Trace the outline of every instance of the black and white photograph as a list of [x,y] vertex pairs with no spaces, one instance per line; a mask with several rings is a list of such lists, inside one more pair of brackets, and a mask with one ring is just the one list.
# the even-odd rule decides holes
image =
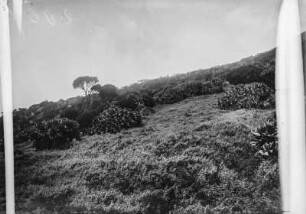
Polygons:
[[[296,133],[306,127],[289,125],[281,120],[287,115],[282,112],[284,101],[295,114],[288,114],[292,123],[305,124],[304,105],[297,105],[299,91],[304,103],[303,68],[290,63],[302,60],[304,50],[294,57],[289,54],[295,50],[289,36],[297,29],[296,40],[304,48],[306,17],[302,10],[306,8],[306,0],[85,0],[0,0],[0,6],[7,5],[8,12],[0,8],[1,81],[0,154],[0,214],[8,214],[8,198],[12,199],[16,214],[257,214],[304,213],[291,211],[300,206],[294,204],[292,198],[297,197],[304,201],[303,194],[294,194],[296,186],[304,188],[299,182],[306,176],[295,172],[306,173],[305,163],[298,158],[306,154],[295,153],[297,158],[291,161],[294,155],[288,151],[303,151],[304,138]],[[8,120],[5,100],[12,99],[12,138],[9,142]],[[280,141],[277,133],[287,129],[292,135],[282,134]],[[11,81],[5,78],[4,71],[10,71]],[[13,147],[12,155],[7,154],[9,144]],[[3,54],[5,46],[10,51],[8,55]],[[296,170],[291,169],[294,164],[301,167]],[[287,71],[287,77],[281,74],[282,69]],[[13,196],[7,197],[10,190],[14,192]],[[9,173],[13,176],[9,187]],[[5,66],[5,57],[11,61]],[[289,149],[288,144],[296,145]]]

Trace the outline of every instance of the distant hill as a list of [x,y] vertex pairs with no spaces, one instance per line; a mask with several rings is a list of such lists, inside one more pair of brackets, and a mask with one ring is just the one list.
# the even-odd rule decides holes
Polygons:
[[274,89],[275,62],[276,49],[272,49],[272,50],[252,56],[243,59],[237,62],[219,66],[217,66],[207,69],[201,69],[182,74],[172,75],[174,76],[161,77],[156,79],[139,81],[140,82],[122,88],[122,90],[127,92],[134,91],[144,91],[149,90],[157,91],[164,87],[169,86],[180,84],[184,82],[195,80],[209,80],[215,77],[221,78],[228,81],[232,84],[241,84],[255,82],[261,82],[265,83]]
[[[237,62],[227,64],[213,67],[212,68],[195,70],[184,74],[179,74],[171,76],[163,77],[158,78],[150,80],[144,80],[126,87],[122,87],[124,91],[151,90],[159,90],[166,85],[174,85],[179,84],[183,82],[194,80],[208,80],[214,77],[218,77],[228,81],[232,84],[241,84],[255,82],[261,82],[265,83],[272,88],[274,88],[275,84],[274,80],[275,76],[275,68],[276,52],[276,48],[275,48],[268,51],[252,56],[243,59]],[[306,67],[306,32],[302,32],[303,59],[304,57],[304,67]]]

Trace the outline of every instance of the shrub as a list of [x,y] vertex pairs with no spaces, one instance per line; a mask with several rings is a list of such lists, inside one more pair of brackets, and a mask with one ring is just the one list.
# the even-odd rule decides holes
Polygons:
[[79,124],[75,121],[64,118],[62,119],[55,119],[44,122],[39,123],[32,127],[31,134],[31,138],[33,142],[34,147],[38,150],[53,149],[62,149],[69,148],[73,139],[79,139]]
[[153,107],[155,106],[155,102],[153,97],[150,93],[146,92],[144,93],[135,92],[131,93],[126,93],[128,94],[121,95],[115,99],[114,104],[121,108],[125,108],[131,110],[136,110],[141,106],[149,107]]
[[161,91],[155,95],[155,98],[156,102],[163,104],[171,104],[185,99],[189,97],[209,94],[222,92],[222,85],[223,81],[219,79],[214,79],[211,81],[206,82],[198,81],[194,81],[188,82],[172,87],[167,88]]
[[203,85],[202,88],[202,93],[203,95],[208,94],[212,94],[213,92],[213,88],[211,82],[207,81],[209,82],[203,82],[202,85]]
[[144,106],[149,107],[153,107],[155,106],[155,102],[154,101],[153,96],[147,93],[145,94],[141,94],[141,102],[142,102]]
[[79,115],[79,111],[77,109],[71,108],[67,108],[69,109],[65,109],[61,114],[60,117],[63,118],[67,118],[72,120],[76,120]]
[[23,143],[29,141],[31,141],[32,132],[35,131],[33,126],[28,127],[24,128],[18,127],[14,127],[14,143],[17,144]]
[[139,126],[141,123],[141,117],[139,113],[140,112],[123,109],[122,109],[114,105],[108,109],[102,112],[98,117],[94,119],[93,123],[92,132],[97,134],[104,133],[116,133],[121,131],[121,130],[133,127]]
[[83,129],[81,130],[88,128],[92,126],[92,122],[94,119],[99,113],[97,111],[93,110],[87,110],[85,111],[78,116],[77,121],[79,123],[80,129]]
[[136,109],[141,102],[141,99],[139,95],[135,93],[131,93],[131,94],[122,95],[115,100],[116,105],[122,108],[124,108],[132,110],[136,110]]
[[117,94],[117,90],[116,86],[109,84],[105,84],[107,85],[102,86],[100,92],[99,90],[99,94],[102,100],[112,100],[114,99],[119,95]]
[[253,83],[249,84],[233,86],[232,86],[226,91],[225,95],[221,97],[218,101],[218,104],[219,108],[224,109],[239,109],[244,108],[248,109],[253,108],[265,108],[272,107],[273,104],[267,104],[267,102],[271,102],[273,101],[268,101],[270,100],[273,93],[272,89],[263,83]]
[[185,94],[182,89],[183,88],[177,87],[166,88],[165,90],[164,90],[160,92],[155,95],[155,100],[157,103],[164,104],[172,104],[176,102],[178,102],[185,99],[186,98]]
[[253,138],[254,140],[253,144],[255,147],[257,152],[255,153],[259,156],[265,159],[269,159],[274,161],[277,162],[278,158],[278,148],[277,129],[277,125],[275,117],[268,120],[267,121],[264,125],[260,127],[254,132],[253,133]]
[[224,81],[222,79],[218,78],[213,78],[211,81],[211,83],[214,93],[221,93],[223,90],[223,85]]

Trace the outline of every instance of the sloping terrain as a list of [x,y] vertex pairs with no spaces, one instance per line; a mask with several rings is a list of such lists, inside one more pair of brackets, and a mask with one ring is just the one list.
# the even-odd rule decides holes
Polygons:
[[275,65],[275,61],[276,49],[274,49],[252,56],[243,59],[237,62],[221,65],[206,69],[201,69],[182,74],[179,74],[171,76],[156,78],[158,79],[144,80],[140,81],[129,86],[124,87],[120,90],[125,91],[136,91],[143,90],[158,91],[166,85],[172,86],[181,84],[187,81],[198,80],[204,81],[209,80],[213,77],[218,77],[230,82],[232,84],[245,84],[255,82],[262,82],[273,88],[274,88]]
[[[82,141],[75,141],[73,147],[67,150],[35,151],[28,144],[19,145],[15,152],[16,156],[15,160],[17,213],[125,213],[146,213],[150,214],[179,213],[209,213],[209,209],[216,213],[279,213],[279,189],[277,164],[267,160],[262,160],[255,155],[251,143],[251,131],[266,121],[275,110],[243,110],[231,111],[218,109],[216,105],[219,95],[193,97],[172,105],[162,105],[154,107],[156,112],[145,119],[142,127],[127,130],[117,134],[107,134],[82,137]],[[2,208],[4,198],[1,198]]]

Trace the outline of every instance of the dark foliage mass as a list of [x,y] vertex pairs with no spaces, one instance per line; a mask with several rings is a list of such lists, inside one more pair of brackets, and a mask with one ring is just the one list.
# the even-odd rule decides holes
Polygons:
[[48,121],[44,122],[34,125],[28,133],[30,133],[29,137],[33,142],[34,147],[38,150],[55,149],[66,149],[70,147],[73,139],[79,139],[79,127],[78,123],[72,120],[66,119],[55,119]]
[[240,109],[244,108],[248,109],[253,108],[273,108],[275,103],[274,102],[274,95],[273,90],[263,83],[252,83],[250,84],[240,85],[229,87],[224,96],[221,97],[218,102],[218,106],[222,109]]
[[220,78],[225,80],[235,85],[240,84],[246,84],[254,82],[260,82],[264,83],[270,87],[274,89],[275,81],[275,49],[249,57],[237,62],[220,66],[213,67],[208,69],[201,69],[183,74],[179,74],[171,76],[161,77],[156,79],[148,80],[143,80],[126,87],[122,88],[121,91],[128,92],[140,91],[144,91],[149,90],[154,92],[154,93],[159,91],[166,87],[173,87],[184,83],[190,81],[204,81],[204,82],[212,80],[214,78]]
[[173,104],[173,103],[181,101],[189,97],[209,94],[222,92],[222,87],[223,81],[220,79],[214,79],[211,81],[204,82],[200,81],[193,81],[182,84],[177,86],[166,88],[161,91],[160,92],[155,94],[154,98],[157,103],[166,104]]
[[116,105],[122,108],[124,108],[132,110],[136,110],[138,106],[139,106],[141,102],[141,98],[139,94],[137,93],[129,93],[131,94],[127,94],[119,96],[117,100],[116,98],[116,102],[115,100]]
[[99,94],[102,100],[105,101],[111,101],[117,97],[118,96],[117,92],[118,90],[116,86],[109,84],[105,84],[107,85],[102,86],[99,92]]
[[274,116],[273,118],[269,118],[265,123],[265,124],[260,127],[253,133],[254,139],[254,144],[256,148],[257,152],[257,155],[265,159],[271,160],[275,162],[277,162],[278,158],[278,147],[277,130],[277,126],[276,117]]
[[142,106],[149,107],[153,107],[155,106],[155,102],[152,95],[149,93],[144,93],[134,92],[132,93],[124,94],[119,96],[115,101],[114,103],[118,106],[122,108],[124,108],[132,110],[136,110],[140,107]]
[[155,102],[153,98],[153,95],[149,93],[142,93],[141,96],[141,102],[144,106],[149,107],[153,107],[155,106]]
[[85,111],[81,113],[78,117],[76,121],[79,123],[81,129],[83,130],[88,128],[91,127],[93,119],[99,114],[97,111],[93,110],[85,110]]
[[79,110],[75,108],[68,108],[64,110],[60,115],[61,118],[67,118],[72,120],[76,120],[78,118],[79,114]]
[[92,132],[100,134],[101,133],[115,133],[119,132],[124,129],[135,127],[139,126],[141,123],[141,117],[139,113],[140,112],[123,109],[122,109],[116,106],[111,106],[111,107],[104,111],[93,121]]

